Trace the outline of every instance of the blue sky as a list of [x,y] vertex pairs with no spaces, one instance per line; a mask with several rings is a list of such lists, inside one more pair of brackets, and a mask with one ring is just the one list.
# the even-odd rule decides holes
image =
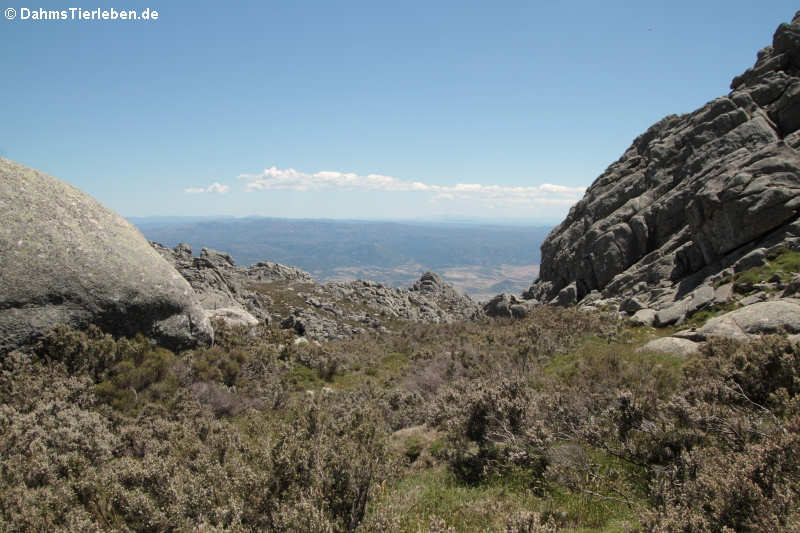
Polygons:
[[0,85],[0,156],[43,170],[75,185],[125,216],[194,215],[415,219],[448,216],[559,221],[582,191],[651,124],[669,113],[687,112],[728,91],[731,78],[754,64],[756,51],[769,44],[777,24],[791,19],[797,7],[793,2],[774,0],[757,6],[752,1],[588,2],[363,1],[215,3],[155,0],[102,6],[107,9],[156,9],[158,21],[19,20],[23,9],[65,9],[74,4],[6,1],[19,14],[15,20],[0,19],[3,81]]

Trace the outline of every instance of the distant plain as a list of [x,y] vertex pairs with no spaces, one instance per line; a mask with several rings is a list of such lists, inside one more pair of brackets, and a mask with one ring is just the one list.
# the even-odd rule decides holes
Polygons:
[[432,270],[476,300],[485,300],[500,292],[521,293],[538,276],[541,244],[551,227],[460,222],[401,222],[263,218],[177,218],[130,218],[148,239],[170,246],[185,242],[191,245],[196,255],[205,247],[229,253],[239,265],[270,261],[300,268],[307,271],[319,282],[367,279],[395,287],[409,287],[425,270]]

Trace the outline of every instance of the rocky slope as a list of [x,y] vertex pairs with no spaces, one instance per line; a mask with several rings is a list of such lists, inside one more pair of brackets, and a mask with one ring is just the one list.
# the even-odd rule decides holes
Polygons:
[[211,340],[213,334],[208,320],[188,283],[154,251],[137,229],[120,216],[77,189],[51,176],[6,159],[0,159],[0,355],[12,349],[28,346],[53,326],[63,323],[80,328],[94,322],[110,333],[131,336],[142,332],[169,347],[180,348]]
[[705,304],[726,301],[725,286],[735,273],[765,265],[768,256],[783,248],[800,249],[800,73],[800,12],[790,24],[780,24],[770,45],[759,52],[755,66],[733,79],[731,92],[688,114],[667,116],[636,139],[630,148],[594,182],[562,223],[552,231],[543,244],[540,277],[523,297],[560,304],[589,303],[614,297],[631,313],[645,308],[654,314],[662,312],[661,323],[674,323]]
[[370,330],[390,330],[398,320],[437,323],[476,318],[482,314],[480,307],[467,296],[460,293],[435,273],[426,272],[408,289],[394,289],[375,282],[360,280],[348,282],[315,283],[309,274],[298,269],[270,262],[261,262],[247,267],[237,266],[228,254],[203,248],[198,258],[194,257],[191,247],[183,243],[170,250],[158,243],[150,243],[188,281],[197,294],[199,301],[211,318],[221,319],[233,325],[254,324],[263,321],[276,324],[285,329],[292,329],[298,334],[313,340],[341,339]]

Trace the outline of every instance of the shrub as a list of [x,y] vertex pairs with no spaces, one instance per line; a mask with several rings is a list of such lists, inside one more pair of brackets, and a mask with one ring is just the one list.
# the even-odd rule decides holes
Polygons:
[[178,389],[179,383],[171,369],[177,362],[176,356],[164,348],[154,348],[138,340],[126,345],[123,339],[121,353],[122,359],[106,372],[106,378],[97,385],[96,390],[98,397],[116,409],[123,411],[131,411],[140,408],[144,402],[165,402],[172,398]]

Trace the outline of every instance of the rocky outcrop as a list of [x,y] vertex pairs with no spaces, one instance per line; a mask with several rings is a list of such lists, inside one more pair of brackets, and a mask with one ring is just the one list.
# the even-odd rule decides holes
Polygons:
[[487,316],[497,318],[523,318],[527,316],[529,311],[532,306],[539,303],[533,300],[521,300],[511,294],[505,293],[501,293],[489,300],[483,307],[483,311]]
[[638,351],[643,352],[650,352],[665,353],[683,356],[688,356],[697,353],[701,344],[688,339],[675,337],[661,337],[650,341],[644,344]]
[[140,232],[123,218],[72,186],[51,176],[5,159],[0,159],[0,353],[31,345],[45,332],[57,324],[66,324],[80,329],[93,322],[112,334],[131,336],[141,332],[156,339],[163,345],[176,349],[210,341],[213,334],[209,322],[189,284],[151,248]]
[[408,289],[395,289],[375,282],[362,280],[316,284],[309,274],[295,268],[269,262],[262,262],[247,266],[238,266],[228,254],[204,248],[197,258],[190,247],[183,243],[170,250],[159,243],[151,243],[186,279],[198,295],[199,301],[212,318],[222,319],[232,325],[252,325],[260,321],[277,323],[281,328],[294,330],[297,334],[316,340],[340,339],[370,331],[387,331],[401,321],[441,323],[472,319],[482,316],[481,308],[467,296],[460,293],[436,273],[426,272]]
[[800,249],[800,50],[800,16],[789,24],[781,24],[775,33],[772,44],[759,52],[755,66],[733,80],[731,92],[686,115],[669,115],[638,137],[627,151],[600,176],[543,243],[540,277],[523,296],[563,305],[579,302],[592,291],[601,291],[603,297],[636,297],[642,306],[659,312],[680,305],[654,320],[661,323],[678,318],[695,303],[686,299],[699,287],[719,280],[719,273],[757,249],[780,245]]
[[183,242],[171,250],[158,243],[151,242],[152,247],[177,269],[180,274],[187,280],[197,294],[200,303],[210,317],[220,319],[232,325],[254,324],[261,320],[269,322],[272,302],[269,296],[251,289],[253,284],[283,281],[314,282],[309,274],[298,269],[270,262],[262,262],[246,267],[237,266],[229,254],[205,248],[202,249],[199,257],[194,257],[192,248]]
[[474,319],[478,313],[475,303],[471,298],[460,292],[451,284],[445,281],[437,274],[433,272],[426,272],[410,287],[409,292],[419,294],[431,301],[442,311],[449,321],[461,319],[466,320]]

